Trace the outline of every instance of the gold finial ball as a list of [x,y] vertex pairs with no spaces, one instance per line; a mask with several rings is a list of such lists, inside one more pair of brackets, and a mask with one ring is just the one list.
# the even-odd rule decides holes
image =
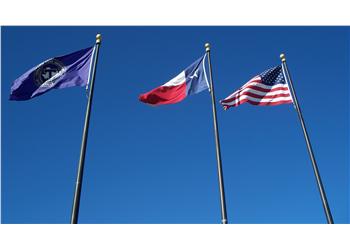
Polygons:
[[282,62],[286,61],[285,56],[283,53],[281,55],[280,53],[280,58],[282,61]]
[[210,44],[209,43],[205,43],[206,52],[207,51],[211,50],[210,49]]
[[102,38],[101,34],[97,34],[96,37],[96,43],[100,43],[101,42],[101,38]]

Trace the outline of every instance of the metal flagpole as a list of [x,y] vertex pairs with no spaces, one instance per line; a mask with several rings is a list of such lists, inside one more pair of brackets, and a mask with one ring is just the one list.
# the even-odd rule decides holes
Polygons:
[[101,35],[97,33],[96,38],[95,53],[93,56],[93,61],[92,72],[90,80],[91,80],[90,89],[87,106],[85,118],[85,122],[83,132],[80,156],[77,175],[75,191],[72,210],[71,219],[71,224],[77,224],[78,220],[79,209],[82,184],[84,168],[85,157],[87,141],[89,125],[91,109],[93,96],[95,77],[99,51],[99,49],[101,42]]
[[287,80],[287,81],[290,86],[291,92],[295,107],[297,111],[298,115],[303,131],[308,151],[312,164],[317,183],[320,194],[327,220],[328,224],[334,224],[331,212],[329,207],[324,189],[317,165],[309,138],[304,121],[301,110],[299,106],[296,94],[293,85],[288,69],[286,62],[285,54],[281,54],[280,57],[282,62],[283,72]]
[[219,187],[220,192],[221,208],[222,224],[228,224],[226,209],[226,208],[224,185],[222,167],[221,155],[219,137],[218,124],[217,122],[216,107],[214,89],[212,77],[212,70],[210,56],[210,45],[211,44],[207,43],[205,45],[206,51],[208,58],[209,67],[210,83],[210,90],[212,101],[212,107],[213,117],[215,136],[216,147],[217,167],[218,171]]

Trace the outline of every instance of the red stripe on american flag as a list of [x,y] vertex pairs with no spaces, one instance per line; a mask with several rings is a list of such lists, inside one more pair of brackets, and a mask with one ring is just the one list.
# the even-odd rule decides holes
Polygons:
[[287,91],[288,89],[288,87],[276,87],[269,89],[262,88],[258,86],[256,86],[252,85],[254,86],[249,86],[241,90],[241,91],[245,89],[252,89],[263,92],[268,92],[266,93],[278,90],[283,90]]
[[[276,90],[282,90],[287,91],[289,90],[288,87],[281,87],[279,86],[273,87],[269,85],[264,85],[266,84],[261,83],[261,81],[257,81],[259,82],[250,82],[246,84],[242,87],[233,93],[228,97],[224,100],[228,99],[227,100],[238,93],[243,91],[247,89],[253,89],[259,91],[268,93]],[[266,88],[261,87],[256,85],[256,83],[257,83],[261,85],[266,86]]]
[[282,104],[288,104],[292,103],[292,100],[281,101],[275,102],[258,102],[252,101],[248,99],[243,99],[238,102],[234,104],[230,105],[227,105],[223,104],[225,110],[229,109],[231,107],[236,107],[242,104],[247,102],[253,105],[262,106],[274,106]]
[[[246,92],[242,94],[238,94],[234,96],[236,97],[231,98],[226,100],[226,99],[221,101],[222,104],[227,103],[229,103],[239,98],[241,98],[245,96],[249,96],[251,97],[261,99],[259,100],[269,99],[281,97],[290,97],[290,94],[284,94],[268,95],[269,96],[255,94],[255,93]],[[266,93],[270,93],[272,92],[268,92]]]

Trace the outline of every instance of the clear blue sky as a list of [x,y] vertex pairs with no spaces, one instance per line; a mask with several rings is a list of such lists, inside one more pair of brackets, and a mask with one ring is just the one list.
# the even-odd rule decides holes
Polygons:
[[[2,60],[1,99],[2,124],[1,213],[2,223],[69,223],[87,99],[84,88],[77,87],[51,91],[37,98],[23,102],[10,102],[8,98],[13,80],[35,65],[51,57],[63,55],[93,45],[96,33],[102,33],[102,43],[97,70],[79,218],[79,223],[220,223],[220,204],[210,94],[206,92],[191,96],[180,103],[154,108],[139,102],[138,95],[162,84],[178,74],[204,53],[204,42],[211,42],[213,74],[217,100],[227,96],[255,75],[280,63],[279,53],[285,53],[313,146],[335,223],[349,223],[349,115],[349,28],[343,27],[3,27],[1,31]],[[291,104],[272,107],[259,107],[245,104],[227,111],[217,106],[229,223],[326,223],[325,217],[297,114]]]

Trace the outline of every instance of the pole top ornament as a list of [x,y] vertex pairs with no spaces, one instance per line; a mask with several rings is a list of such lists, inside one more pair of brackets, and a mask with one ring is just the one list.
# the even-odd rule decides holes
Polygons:
[[280,54],[280,58],[282,62],[285,62],[286,61],[285,54],[281,53],[283,54]]
[[101,43],[102,36],[100,35],[102,34],[97,34],[96,37],[96,43]]
[[209,43],[205,43],[206,52],[209,52],[210,50],[210,44]]

